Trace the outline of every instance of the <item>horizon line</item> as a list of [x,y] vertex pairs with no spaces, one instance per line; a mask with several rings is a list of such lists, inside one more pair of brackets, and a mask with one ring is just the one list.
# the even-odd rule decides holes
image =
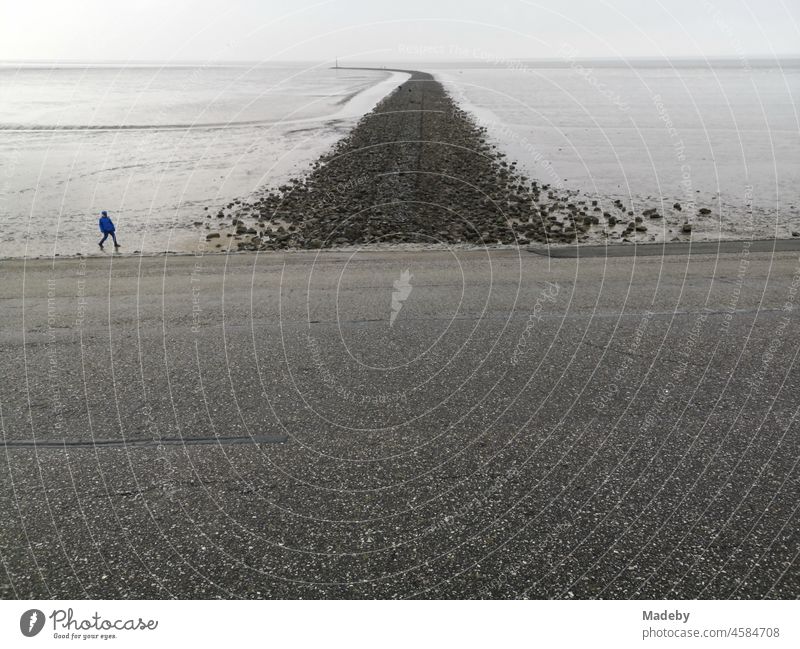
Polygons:
[[[403,64],[424,63],[468,63],[478,65],[499,66],[511,62],[558,63],[567,65],[576,61],[590,61],[624,63],[637,62],[719,62],[748,64],[754,62],[800,61],[800,53],[793,54],[723,55],[697,56],[686,55],[664,56],[642,55],[619,57],[597,56],[565,57],[522,57],[502,56],[463,58],[421,58],[409,59],[405,58],[377,59],[367,58],[339,59],[339,63],[360,63]],[[18,63],[47,64],[100,64],[129,65],[144,64],[179,65],[226,64],[302,63],[307,64],[323,64],[335,61],[336,57],[328,58],[288,59],[112,59],[4,58],[0,58],[0,64]]]

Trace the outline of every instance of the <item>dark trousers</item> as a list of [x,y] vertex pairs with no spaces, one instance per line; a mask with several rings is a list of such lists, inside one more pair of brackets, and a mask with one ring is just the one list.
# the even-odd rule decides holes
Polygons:
[[119,246],[116,239],[115,232],[105,232],[104,234],[103,232],[103,237],[101,240],[99,245],[103,245],[109,236],[111,236],[115,246]]

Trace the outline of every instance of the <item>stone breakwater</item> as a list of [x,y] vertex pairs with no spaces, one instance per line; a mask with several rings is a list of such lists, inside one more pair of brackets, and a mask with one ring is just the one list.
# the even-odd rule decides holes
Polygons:
[[206,236],[212,246],[245,250],[312,249],[385,243],[494,245],[539,242],[568,243],[583,239],[589,228],[612,221],[621,224],[624,236],[647,230],[640,217],[623,224],[625,212],[620,203],[617,216],[602,212],[596,201],[578,200],[575,193],[525,177],[487,138],[485,128],[478,126],[429,73],[404,71],[412,75],[359,121],[354,130],[312,165],[311,173],[278,188],[265,190],[249,200],[237,200],[196,225],[212,230]]

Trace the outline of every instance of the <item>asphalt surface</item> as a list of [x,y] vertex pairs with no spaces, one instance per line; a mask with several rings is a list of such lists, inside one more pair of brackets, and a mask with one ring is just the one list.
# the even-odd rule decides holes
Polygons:
[[727,240],[692,242],[676,242],[628,244],[551,246],[542,244],[530,245],[529,252],[560,258],[595,257],[599,256],[618,257],[625,256],[632,257],[680,255],[685,256],[697,255],[740,254],[746,245],[748,253],[761,252],[773,253],[780,252],[800,252],[800,239],[756,239],[747,241],[735,240]]
[[798,252],[755,253],[742,244],[741,251],[720,255],[554,259],[520,250],[286,253],[73,259],[2,262],[0,289],[0,423],[4,440],[0,470],[0,595],[5,598],[512,598],[797,598],[800,594],[798,371],[800,263]]

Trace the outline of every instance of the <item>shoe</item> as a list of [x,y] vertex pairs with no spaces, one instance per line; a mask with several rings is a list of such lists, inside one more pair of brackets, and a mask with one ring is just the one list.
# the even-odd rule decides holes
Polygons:
[[119,248],[122,246],[119,244],[115,244],[115,246],[114,247],[118,249]]
[[98,244],[101,249],[104,249],[104,247],[102,243],[100,243]]

